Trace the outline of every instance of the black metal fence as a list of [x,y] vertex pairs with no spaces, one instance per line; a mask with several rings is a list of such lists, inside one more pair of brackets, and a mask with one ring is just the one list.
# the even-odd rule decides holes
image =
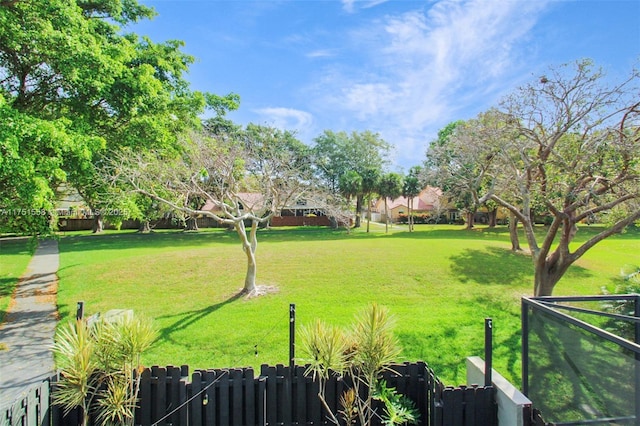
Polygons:
[[[139,406],[135,414],[135,424],[143,426],[160,425],[184,426],[281,425],[331,425],[327,409],[337,414],[341,408],[339,402],[340,395],[349,385],[346,379],[335,376],[326,383],[325,398],[327,406],[323,405],[318,397],[319,382],[304,374],[305,368],[301,366],[290,367],[281,365],[273,366],[263,365],[257,378],[251,368],[232,369],[196,370],[190,374],[188,367],[153,367],[142,372]],[[493,388],[484,386],[454,387],[444,386],[424,362],[394,365],[383,374],[387,384],[412,400],[421,414],[419,425],[442,426],[497,426],[497,411]],[[1,413],[0,425],[54,425],[78,425],[80,420],[76,411],[64,416],[59,408],[49,405],[49,381],[45,381],[32,396],[16,402],[14,407]],[[382,425],[381,417],[374,417],[372,425]],[[382,405],[374,405],[375,412],[382,413]]]
[[640,295],[609,295],[603,296],[522,298],[522,339],[523,391],[541,413],[546,421],[556,425],[579,425],[596,424],[619,425],[640,425],[640,300]]

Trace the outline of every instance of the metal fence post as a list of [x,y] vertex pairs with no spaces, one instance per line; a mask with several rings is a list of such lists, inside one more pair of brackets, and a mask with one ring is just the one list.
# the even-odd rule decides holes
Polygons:
[[[635,364],[634,368],[635,376],[635,399],[634,397],[635,405],[635,425],[640,426],[640,354],[636,353],[635,356]],[[640,317],[640,295],[636,295],[634,301],[634,315],[636,318]],[[635,343],[640,343],[640,323],[636,322],[634,325],[635,333]]]
[[296,309],[295,304],[290,304],[289,313],[289,366],[292,372],[295,365],[295,323]]
[[525,298],[522,298],[521,305],[521,315],[522,333],[521,337],[522,357],[522,390],[524,395],[528,397],[528,386],[529,388],[528,377],[529,371],[528,367],[529,341],[528,336],[529,332],[529,328],[528,307]]
[[84,302],[82,301],[78,301],[80,302],[77,302],[76,316],[76,320],[82,320],[84,317]]
[[492,386],[492,342],[493,324],[491,318],[485,318],[485,382],[485,386]]

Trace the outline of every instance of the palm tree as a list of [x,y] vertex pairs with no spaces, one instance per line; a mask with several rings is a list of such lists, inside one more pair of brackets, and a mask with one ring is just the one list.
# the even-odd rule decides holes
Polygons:
[[408,174],[405,178],[402,193],[402,195],[407,198],[408,202],[408,217],[409,231],[412,232],[413,230],[413,199],[419,195],[422,189],[422,186],[419,177],[421,170],[420,166],[416,166],[411,168]]
[[388,208],[388,199],[395,199],[401,195],[403,190],[403,178],[400,174],[391,172],[393,173],[388,173],[382,176],[379,183],[377,191],[380,196],[384,199],[385,217],[385,232],[388,232],[389,217]]
[[[357,197],[357,205],[359,202],[359,196],[362,192],[362,186],[363,180],[361,176],[357,172],[353,171],[348,171],[341,176],[339,180],[339,185],[340,193],[347,199],[347,203],[349,203],[353,196]],[[358,204],[356,207],[356,219],[354,227],[357,228],[360,226],[360,215],[359,217],[360,209]]]
[[380,170],[375,168],[368,168],[363,171],[362,176],[362,183],[361,187],[364,199],[367,204],[367,233],[370,229],[371,211],[371,200],[372,196],[377,190],[379,186],[380,176]]

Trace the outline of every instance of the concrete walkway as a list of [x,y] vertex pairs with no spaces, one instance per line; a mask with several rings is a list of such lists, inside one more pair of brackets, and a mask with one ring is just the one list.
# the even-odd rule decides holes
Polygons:
[[28,389],[54,373],[55,366],[51,349],[54,339],[55,329],[57,322],[57,309],[56,300],[58,279],[56,274],[59,267],[58,244],[56,240],[42,240],[39,245],[27,269],[17,286],[14,298],[9,306],[5,321],[0,327],[0,408],[4,408],[25,394]]

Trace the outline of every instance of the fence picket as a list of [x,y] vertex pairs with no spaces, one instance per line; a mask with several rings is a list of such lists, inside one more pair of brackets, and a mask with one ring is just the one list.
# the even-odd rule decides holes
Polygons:
[[193,398],[189,404],[190,412],[190,420],[189,424],[192,426],[199,426],[203,425],[202,418],[202,396],[198,395],[202,388],[202,376],[200,371],[193,371],[191,379],[190,394],[188,391],[188,397]]
[[220,378],[220,372],[213,370],[201,371],[201,373],[204,377],[204,381],[206,389],[203,393],[202,399],[203,407],[203,417],[202,424],[209,426],[215,426],[218,424],[216,415],[220,410],[220,403],[218,400],[218,383],[212,384],[212,383]]
[[254,425],[257,423],[256,418],[257,409],[256,404],[256,386],[255,388],[256,381],[254,377],[254,373],[253,369],[249,368],[244,371],[243,385],[245,408],[244,413],[245,425]]
[[257,407],[258,407],[257,416],[257,424],[261,426],[266,426],[267,422],[267,413],[266,415],[267,407],[267,387],[266,385],[267,381],[267,377],[260,375],[258,378],[258,389],[257,398],[258,402]]
[[497,414],[494,396],[494,388],[490,386],[488,387],[480,387],[476,389],[476,399],[477,403],[476,408],[476,418],[478,424],[497,424]]
[[230,425],[231,414],[230,411],[231,406],[230,401],[229,384],[230,386],[230,373],[227,371],[222,374],[220,379],[218,383],[216,384],[219,401],[218,410],[220,417],[219,417],[221,425]]
[[464,426],[475,426],[483,424],[476,421],[476,417],[477,403],[477,385],[474,385],[471,387],[464,388],[463,393],[464,404],[465,414],[465,421]]

